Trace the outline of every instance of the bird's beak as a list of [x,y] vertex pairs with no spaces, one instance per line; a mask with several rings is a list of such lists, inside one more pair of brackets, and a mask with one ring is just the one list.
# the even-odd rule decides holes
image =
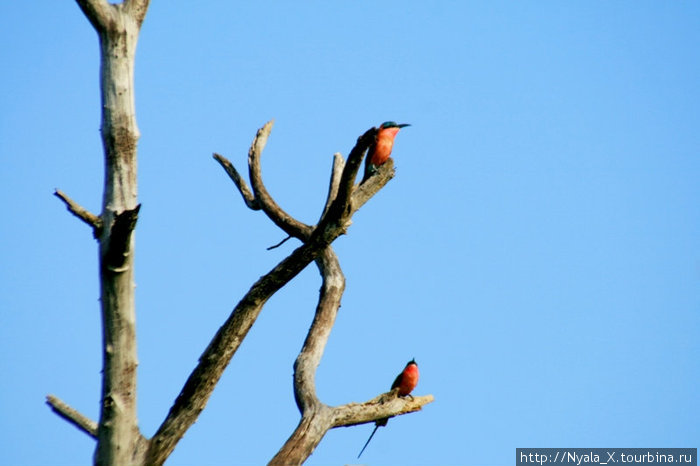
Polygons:
[[405,128],[403,127],[411,126],[410,124],[398,124],[397,126],[400,128]]

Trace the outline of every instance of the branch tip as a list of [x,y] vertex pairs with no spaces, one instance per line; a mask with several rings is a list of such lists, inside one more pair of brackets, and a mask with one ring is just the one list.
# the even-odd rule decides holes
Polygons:
[[377,129],[373,127],[369,129],[362,135],[358,138],[345,163],[338,183],[337,194],[319,223],[317,230],[322,235],[329,225],[334,224],[342,226],[352,215],[356,208],[353,208],[353,198],[354,182],[365,154],[372,143],[375,140]]
[[397,416],[412,413],[422,410],[422,407],[434,401],[434,396],[430,395],[410,397],[397,397],[395,392],[387,392],[363,403],[350,403],[333,408],[334,410],[334,417],[333,428],[342,427],[346,427],[373,422],[384,418]]
[[229,160],[223,156],[214,152],[213,157],[224,169],[234,183],[243,198],[246,205],[252,210],[261,210],[260,203],[259,203],[253,194],[245,181]]
[[267,248],[265,249],[269,251],[279,247],[285,243],[287,241],[292,238],[292,236],[288,236],[282,240],[278,243],[274,245]]
[[99,237],[99,233],[102,228],[102,221],[100,217],[93,214],[78,204],[59,189],[55,189],[54,195],[63,201],[68,211],[81,220],[93,228],[95,237]]
[[46,395],[46,402],[55,413],[88,435],[95,439],[97,438],[98,427],[97,423],[88,418],[58,398],[52,395]]
[[283,210],[272,197],[267,190],[262,180],[261,165],[260,160],[268,138],[274,124],[274,120],[270,120],[258,130],[249,150],[248,155],[249,177],[254,196],[263,211],[277,226],[290,236],[306,241],[312,232],[312,227],[296,219]]
[[326,202],[322,211],[321,220],[325,216],[336,197],[338,192],[340,181],[345,165],[345,161],[340,153],[335,153],[333,157],[333,162]]

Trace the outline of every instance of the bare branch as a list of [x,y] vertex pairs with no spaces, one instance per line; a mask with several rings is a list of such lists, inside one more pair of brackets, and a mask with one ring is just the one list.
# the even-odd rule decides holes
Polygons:
[[295,362],[294,369],[294,392],[298,408],[302,414],[308,409],[320,404],[315,392],[315,374],[335,321],[345,287],[345,278],[342,272],[337,256],[331,246],[327,246],[316,260],[317,265],[322,276],[322,286],[315,316],[301,351]]
[[362,404],[352,403],[336,407],[329,407],[323,404],[319,404],[305,411],[296,429],[275,456],[270,460],[269,465],[300,465],[309,457],[328,431],[332,428],[352,426],[417,411],[435,399],[432,395],[410,398],[398,398],[396,391],[383,394]]
[[[345,280],[338,259],[331,246],[327,246],[315,261],[323,278],[319,299],[314,318],[301,351],[294,364],[294,392],[296,403],[302,416],[297,427],[275,456],[270,461],[269,465],[280,465],[301,464],[313,452],[333,423],[335,410],[322,403],[316,395],[315,375],[337,315],[345,285]],[[335,170],[338,164],[334,164],[334,175],[331,182],[328,205],[333,196],[332,192],[337,184],[334,180],[339,179],[340,171]]]
[[[273,465],[301,464],[310,455],[320,442],[325,434],[332,426],[335,410],[325,405],[317,398],[315,386],[315,375],[337,315],[345,285],[345,280],[338,259],[331,246],[327,246],[315,261],[323,278],[319,299],[314,318],[301,351],[294,364],[294,392],[296,403],[302,415],[298,425],[289,438],[268,464]],[[330,191],[337,184],[332,181]]]
[[332,428],[352,426],[417,411],[435,399],[432,395],[409,398],[397,398],[397,392],[393,391],[379,396],[362,404],[352,403],[336,407],[329,407],[323,404],[319,404],[304,412],[298,426],[276,455],[270,460],[269,465],[301,465],[313,452],[327,432]]
[[334,155],[331,176],[327,198],[321,217],[321,219],[324,217],[331,205],[337,196],[340,181],[345,164],[345,161],[340,153],[335,153]]
[[389,158],[384,164],[380,166],[375,174],[363,183],[359,185],[353,193],[352,205],[353,213],[357,211],[395,176],[394,162],[392,158]]
[[269,251],[277,248],[284,244],[287,241],[292,238],[292,236],[288,236],[276,244],[265,249]]
[[333,408],[334,419],[332,427],[347,427],[365,423],[374,422],[379,419],[401,415],[421,410],[423,406],[434,401],[433,395],[401,398],[396,396],[396,393],[389,392],[366,402],[361,404],[351,403]]
[[319,223],[319,224],[314,234],[323,234],[323,231],[330,225],[336,223],[345,223],[341,220],[347,220],[352,214],[350,207],[350,202],[356,176],[362,162],[364,155],[371,143],[375,140],[377,129],[372,127],[359,137],[355,146],[350,153],[342,173],[338,188],[338,192],[336,198],[331,204],[326,214]]
[[262,180],[260,159],[275,120],[271,120],[258,130],[255,138],[249,150],[248,160],[250,181],[256,199],[267,216],[279,227],[289,235],[302,240],[306,240],[311,233],[312,227],[297,220],[283,210],[274,200],[267,191]]
[[222,166],[236,186],[243,198],[246,205],[253,210],[260,210],[261,208],[260,204],[252,193],[245,180],[243,179],[230,161],[218,153],[214,153],[213,156],[216,161]]
[[76,0],[79,6],[92,25],[98,32],[106,30],[109,24],[113,22],[115,18],[114,13],[114,5],[109,4],[107,0]]
[[56,414],[63,418],[70,423],[93,438],[97,439],[97,432],[98,428],[97,423],[91,420],[58,398],[52,395],[48,395],[46,398],[46,402]]
[[332,412],[332,408],[324,405],[320,405],[316,408],[307,410],[301,418],[297,427],[289,438],[278,452],[269,462],[267,466],[282,466],[301,465],[313,452],[320,442],[327,431],[331,428],[333,417]]
[[58,189],[55,189],[54,195],[62,200],[70,212],[74,215],[93,228],[95,238],[99,236],[102,226],[102,221],[100,217],[93,214],[78,204],[64,193]]
[[319,254],[320,248],[317,244],[308,243],[301,246],[269,272],[256,282],[237,305],[227,320],[218,331],[200,358],[198,364],[189,377],[162,424],[151,441],[151,446],[147,459],[147,464],[162,464],[189,427],[194,423],[204,407],[224,371],[258,316],[267,300],[306,267]]
[[239,190],[247,206],[254,210],[263,210],[273,222],[290,236],[305,240],[311,233],[312,227],[297,220],[283,210],[274,200],[268,192],[262,180],[260,159],[274,122],[272,119],[258,130],[249,150],[248,162],[249,172],[252,188],[252,192],[231,162],[224,157],[215,153],[214,158],[220,163]]

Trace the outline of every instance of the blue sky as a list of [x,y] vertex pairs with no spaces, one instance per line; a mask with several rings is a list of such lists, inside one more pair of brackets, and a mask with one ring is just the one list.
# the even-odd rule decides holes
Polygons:
[[[700,5],[687,1],[493,2],[208,2],[153,2],[143,26],[136,63],[137,118],[142,135],[139,147],[139,194],[142,208],[136,235],[140,426],[147,437],[154,433],[214,332],[249,286],[293,249],[293,243],[266,251],[285,236],[259,212],[249,211],[210,153],[221,152],[242,169],[255,131],[270,118],[277,120],[262,161],[268,189],[288,212],[312,224],[323,206],[333,152],[347,154],[360,134],[385,120],[413,123],[399,134],[394,150],[397,177],[356,215],[348,234],[334,243],[348,282],[343,304],[317,377],[319,395],[328,405],[364,400],[386,390],[407,360],[416,357],[423,375],[415,392],[436,397],[422,412],[396,418],[378,432],[361,459],[366,464],[512,465],[516,447],[697,447],[700,436],[700,201]],[[98,51],[96,35],[73,1],[43,1],[0,4],[3,69],[0,78],[0,198],[4,219],[0,224],[0,363],[1,463],[18,465],[90,463],[95,443],[51,413],[42,400],[51,392],[96,420],[100,385],[100,340],[96,245],[87,227],[68,214],[52,193],[56,186],[96,213],[100,210],[103,168],[99,132]],[[263,464],[281,447],[299,420],[292,393],[292,365],[311,321],[320,283],[316,268],[309,267],[268,303],[201,415],[170,458],[169,465]],[[307,464],[354,464],[372,425],[330,431]]]

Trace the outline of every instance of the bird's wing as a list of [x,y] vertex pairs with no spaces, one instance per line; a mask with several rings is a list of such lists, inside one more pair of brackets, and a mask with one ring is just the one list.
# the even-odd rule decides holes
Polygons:
[[400,386],[402,381],[403,371],[396,377],[391,387],[391,391],[392,390]]
[[375,168],[371,162],[372,156],[376,150],[376,134],[375,136],[375,140],[369,148],[366,155],[365,162],[365,168],[363,178],[361,182],[362,183],[368,179],[374,172]]

